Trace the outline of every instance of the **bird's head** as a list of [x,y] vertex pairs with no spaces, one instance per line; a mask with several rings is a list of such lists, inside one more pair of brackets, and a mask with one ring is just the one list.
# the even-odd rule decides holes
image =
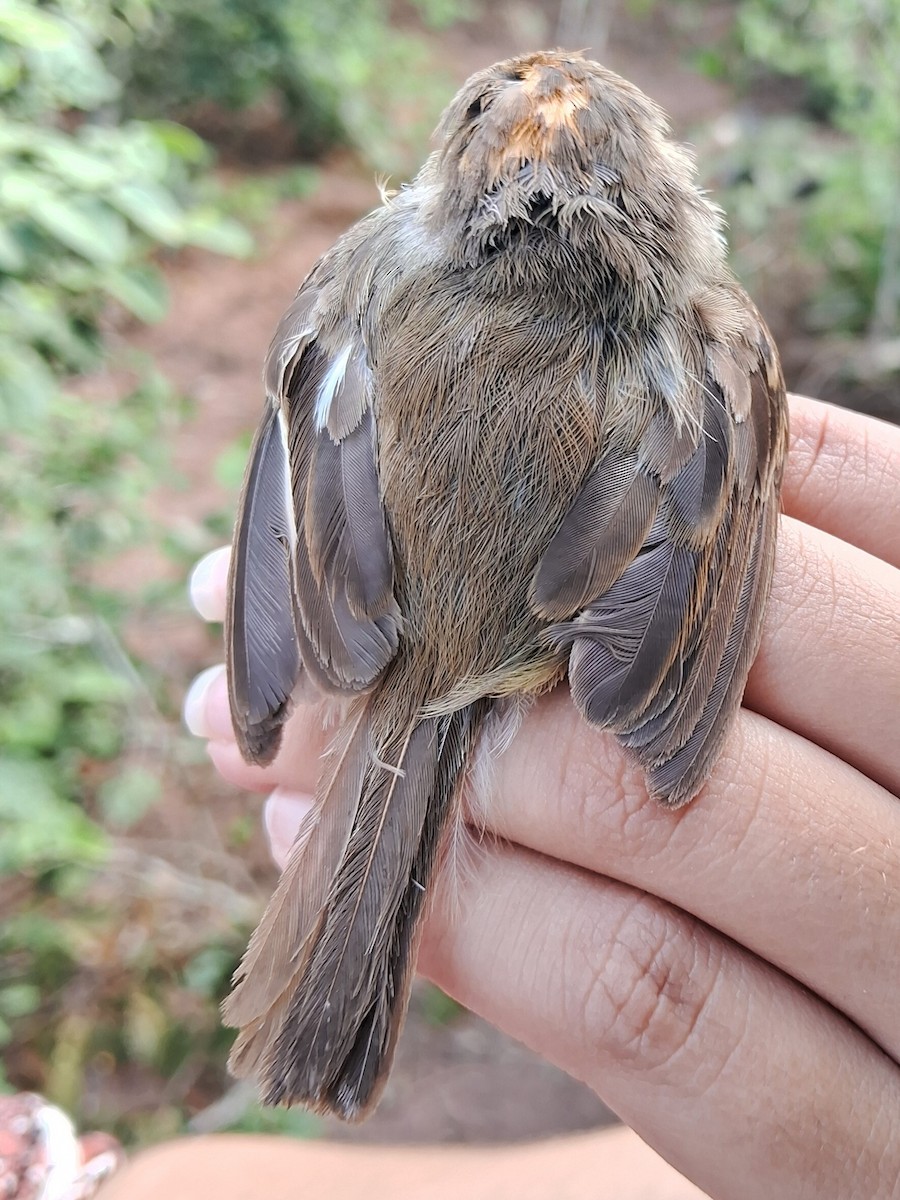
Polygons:
[[419,177],[430,192],[429,223],[442,226],[460,248],[460,260],[470,263],[536,229],[621,262],[632,282],[646,271],[646,259],[656,254],[679,270],[683,256],[720,259],[722,250],[719,215],[696,188],[692,156],[668,138],[668,121],[662,109],[635,86],[599,64],[572,53],[550,51],[515,57],[471,76],[446,110],[437,131],[437,148]]

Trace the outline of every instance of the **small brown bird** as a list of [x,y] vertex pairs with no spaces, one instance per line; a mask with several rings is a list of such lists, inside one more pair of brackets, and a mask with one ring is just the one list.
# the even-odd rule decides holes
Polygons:
[[246,477],[235,537],[227,633],[233,720],[242,752],[251,762],[270,762],[294,700],[337,699],[343,716],[324,763],[314,811],[302,828],[271,904],[250,943],[224,1013],[240,1031],[230,1063],[237,1076],[257,1075],[266,1102],[301,1103],[351,1119],[370,1111],[384,1085],[407,1004],[419,924],[437,861],[480,761],[506,743],[526,702],[568,676],[573,701],[588,721],[611,730],[644,768],[651,793],[672,809],[695,797],[719,754],[756,652],[771,574],[787,426],[784,385],[771,335],[726,265],[721,214],[697,188],[691,157],[668,139],[666,115],[632,84],[577,54],[546,52],[511,59],[472,76],[442,116],[435,150],[411,185],[348,231],[313,269],[276,332],[266,365],[267,400]]

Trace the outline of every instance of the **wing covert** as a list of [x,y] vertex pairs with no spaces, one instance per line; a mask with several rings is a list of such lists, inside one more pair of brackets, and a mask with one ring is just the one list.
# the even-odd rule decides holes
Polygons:
[[[535,607],[544,616],[557,619],[547,632],[554,647],[569,650],[569,680],[573,699],[589,722],[612,729],[641,762],[655,796],[674,807],[691,800],[707,778],[739,701],[760,639],[763,612],[771,578],[786,423],[784,385],[766,329],[760,321],[756,343],[712,346],[697,392],[698,422],[677,425],[669,412],[656,412],[632,452],[602,458],[548,547],[535,575]],[[569,620],[558,619],[570,601]],[[575,563],[567,573],[558,564]]]
[[306,681],[315,693],[354,693],[371,688],[397,650],[401,621],[394,594],[394,557],[377,474],[377,439],[372,402],[374,384],[360,330],[348,322],[327,321],[328,335],[321,335],[317,288],[307,283],[280,323],[267,358],[265,373],[269,402],[253,446],[236,527],[227,627],[231,711],[242,752],[250,761],[267,762],[275,755],[292,698]]

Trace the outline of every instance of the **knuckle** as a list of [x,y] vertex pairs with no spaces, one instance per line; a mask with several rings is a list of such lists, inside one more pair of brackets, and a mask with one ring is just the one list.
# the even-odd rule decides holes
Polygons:
[[791,473],[786,483],[795,496],[808,500],[818,508],[836,502],[847,487],[854,495],[862,487],[868,490],[896,484],[898,465],[896,456],[877,439],[872,437],[869,424],[853,422],[846,413],[821,405],[814,418],[801,418],[795,430],[791,448]]
[[708,1058],[699,1053],[705,1011],[715,990],[721,964],[714,942],[696,931],[689,933],[684,920],[663,910],[644,896],[629,905],[611,939],[593,951],[591,965],[574,1020],[579,1022],[585,1045],[597,1047],[598,1058],[665,1078],[675,1060],[682,1060],[680,1071],[698,1071]]

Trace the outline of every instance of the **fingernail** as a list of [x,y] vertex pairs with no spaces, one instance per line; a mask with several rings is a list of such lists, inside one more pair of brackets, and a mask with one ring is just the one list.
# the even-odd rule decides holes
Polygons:
[[201,672],[192,682],[185,696],[182,713],[184,724],[192,735],[202,738],[210,738],[214,732],[207,709],[207,703],[211,686],[224,675],[225,668],[223,664],[218,664]]
[[195,566],[189,579],[189,594],[192,605],[202,618],[209,621],[220,621],[224,620],[225,602],[225,582],[231,550],[230,547],[220,547],[203,557]]
[[278,787],[270,795],[264,805],[263,814],[264,827],[273,859],[281,868],[285,865],[301,824],[313,806],[313,797],[309,794],[292,792]]

